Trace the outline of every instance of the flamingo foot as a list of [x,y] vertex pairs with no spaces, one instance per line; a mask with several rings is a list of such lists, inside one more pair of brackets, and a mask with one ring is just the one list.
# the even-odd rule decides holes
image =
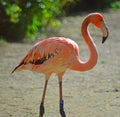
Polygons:
[[60,111],[61,117],[66,117],[66,115],[64,111],[64,101],[62,100],[60,100]]
[[43,102],[41,102],[40,107],[39,117],[43,117],[43,115],[45,111]]

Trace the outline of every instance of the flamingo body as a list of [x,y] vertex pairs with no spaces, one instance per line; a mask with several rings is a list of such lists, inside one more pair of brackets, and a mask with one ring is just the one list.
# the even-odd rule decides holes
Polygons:
[[18,71],[27,69],[32,71],[41,72],[39,73],[49,74],[56,73],[56,74],[65,72],[66,68],[71,68],[71,66],[75,63],[73,62],[79,60],[79,49],[77,43],[72,40],[67,38],[61,37],[52,37],[47,39],[46,39],[35,44],[25,57],[23,59],[20,63],[14,70]]

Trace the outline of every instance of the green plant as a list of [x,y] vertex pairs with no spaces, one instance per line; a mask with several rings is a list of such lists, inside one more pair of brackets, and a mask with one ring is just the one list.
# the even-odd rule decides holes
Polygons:
[[0,38],[0,43],[6,43],[6,39],[1,37]]
[[43,32],[47,32],[47,28],[48,29],[51,31],[48,32],[53,32],[47,27],[54,27],[54,30],[61,25],[59,18],[60,17],[64,14],[64,12],[69,15],[70,14],[71,16],[71,13],[80,11],[84,10],[97,9],[101,9],[111,7],[112,9],[116,9],[120,8],[120,1],[118,0],[74,0],[0,0],[0,36],[4,38],[9,41],[22,41],[24,38],[25,37],[31,38],[36,36],[38,31]]
[[106,61],[105,60],[101,60],[101,64],[106,64]]
[[40,29],[41,31],[46,29],[46,28],[50,23],[52,27],[53,26],[60,26],[60,23],[57,19],[56,21],[56,17],[60,15],[61,11],[60,13],[59,5],[60,1],[58,0],[37,0],[38,4],[35,9],[32,9],[31,14],[32,12],[32,17],[31,21],[28,25],[27,27],[27,31],[26,35],[29,37],[32,36],[36,36],[36,32]]
[[113,10],[120,9],[120,1],[114,1],[116,2],[112,2],[111,5],[110,5]]
[[22,40],[25,36],[30,37],[32,36],[35,37],[38,31],[46,31],[47,26],[49,25],[55,27],[60,26],[60,22],[57,18],[62,14],[62,11],[60,5],[61,5],[61,1],[59,0],[10,0],[1,0],[0,5],[0,15],[1,17],[0,24],[2,24],[2,26],[0,26],[0,35],[4,37],[9,41],[18,41]]
[[9,4],[7,5],[5,10],[7,15],[10,16],[10,21],[13,23],[18,23],[19,22],[19,18],[21,14],[21,10],[22,11],[20,7],[16,4]]

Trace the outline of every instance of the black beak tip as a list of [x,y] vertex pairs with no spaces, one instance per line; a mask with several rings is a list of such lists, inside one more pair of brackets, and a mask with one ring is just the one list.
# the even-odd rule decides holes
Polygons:
[[103,37],[102,42],[102,44],[106,41],[107,37]]

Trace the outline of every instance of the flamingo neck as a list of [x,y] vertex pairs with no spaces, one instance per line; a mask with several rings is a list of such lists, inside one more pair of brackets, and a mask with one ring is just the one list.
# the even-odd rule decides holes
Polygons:
[[89,59],[85,62],[80,60],[80,59],[79,57],[77,62],[76,60],[76,63],[74,67],[74,70],[81,71],[86,71],[91,69],[95,66],[97,62],[98,56],[97,50],[95,44],[92,39],[90,35],[88,30],[88,26],[90,22],[89,23],[89,19],[86,18],[83,22],[81,28],[81,33],[84,40],[88,47],[90,55]]

